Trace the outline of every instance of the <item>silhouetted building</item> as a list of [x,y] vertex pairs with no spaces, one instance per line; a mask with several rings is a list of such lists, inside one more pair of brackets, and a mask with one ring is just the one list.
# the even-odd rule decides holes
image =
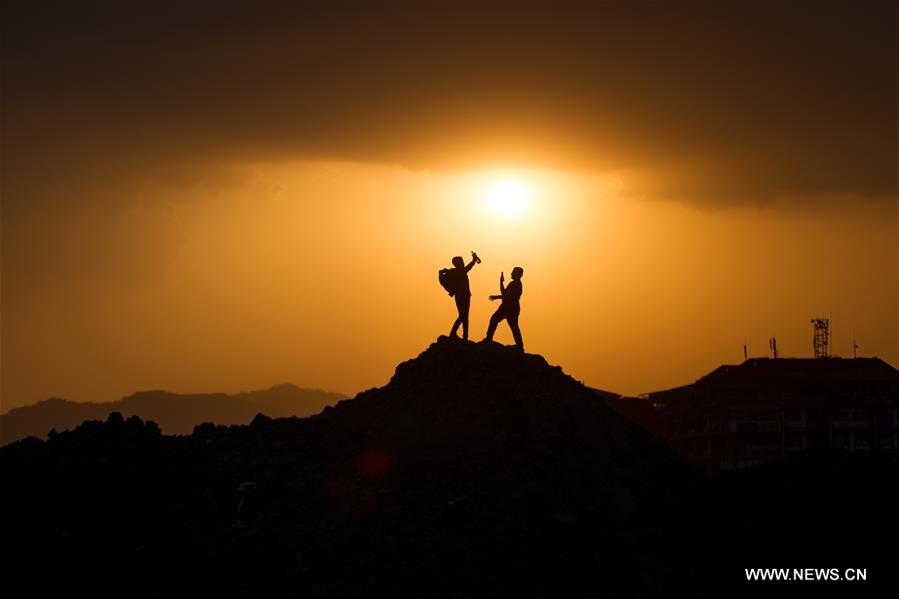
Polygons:
[[667,441],[688,460],[710,473],[754,465],[795,452],[819,448],[834,448],[855,451],[899,451],[899,371],[878,358],[841,359],[751,358],[739,365],[723,365],[692,384],[633,398],[606,399],[611,407]]

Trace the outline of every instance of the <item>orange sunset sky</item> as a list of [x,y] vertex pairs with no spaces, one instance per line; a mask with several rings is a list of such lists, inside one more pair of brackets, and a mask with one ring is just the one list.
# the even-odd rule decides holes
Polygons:
[[[500,273],[524,266],[521,324],[526,347],[591,386],[631,395],[690,382],[721,364],[768,354],[768,337],[776,336],[781,356],[811,356],[811,317],[832,317],[834,354],[876,356],[899,366],[899,245],[899,58],[895,2],[697,3],[177,3],[51,3],[4,7],[2,23],[2,348],[2,411],[54,396],[81,401],[110,401],[142,389],[237,392],[287,382],[351,394],[387,382],[395,366],[450,330],[456,308],[437,283],[437,270],[475,249],[484,261],[471,271],[473,339],[483,337]],[[504,323],[496,339],[512,343]]]

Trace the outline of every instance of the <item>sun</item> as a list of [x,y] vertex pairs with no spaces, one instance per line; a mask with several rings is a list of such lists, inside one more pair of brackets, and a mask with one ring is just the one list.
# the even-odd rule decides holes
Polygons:
[[492,213],[498,216],[509,218],[520,215],[530,204],[532,196],[532,190],[526,185],[516,180],[504,180],[493,183],[488,189],[485,196],[488,209]]

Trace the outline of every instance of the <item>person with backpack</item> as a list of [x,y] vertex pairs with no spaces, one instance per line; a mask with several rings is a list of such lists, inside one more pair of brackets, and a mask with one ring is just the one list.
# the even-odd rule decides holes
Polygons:
[[453,325],[450,333],[450,337],[458,337],[457,331],[461,323],[463,334],[463,340],[468,338],[470,300],[471,296],[468,275],[473,266],[481,261],[475,252],[471,252],[472,259],[469,264],[465,265],[463,258],[459,256],[454,257],[452,261],[454,268],[450,269],[440,269],[439,274],[439,280],[441,284],[455,300],[458,316]]
[[520,311],[520,299],[523,290],[521,282],[524,270],[520,267],[515,267],[511,273],[512,281],[508,286],[504,286],[504,272],[500,277],[500,294],[488,296],[491,301],[499,299],[503,301],[501,305],[490,318],[489,325],[484,341],[491,342],[497,326],[501,320],[505,319],[508,323],[513,335],[515,343],[519,350],[523,351],[523,343],[518,323]]

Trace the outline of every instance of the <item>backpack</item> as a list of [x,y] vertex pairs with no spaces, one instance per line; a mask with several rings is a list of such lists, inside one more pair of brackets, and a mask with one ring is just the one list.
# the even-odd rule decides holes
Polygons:
[[438,275],[438,279],[440,284],[448,293],[451,297],[455,294],[455,290],[453,288],[453,283],[451,275],[452,270],[444,268],[439,270]]

